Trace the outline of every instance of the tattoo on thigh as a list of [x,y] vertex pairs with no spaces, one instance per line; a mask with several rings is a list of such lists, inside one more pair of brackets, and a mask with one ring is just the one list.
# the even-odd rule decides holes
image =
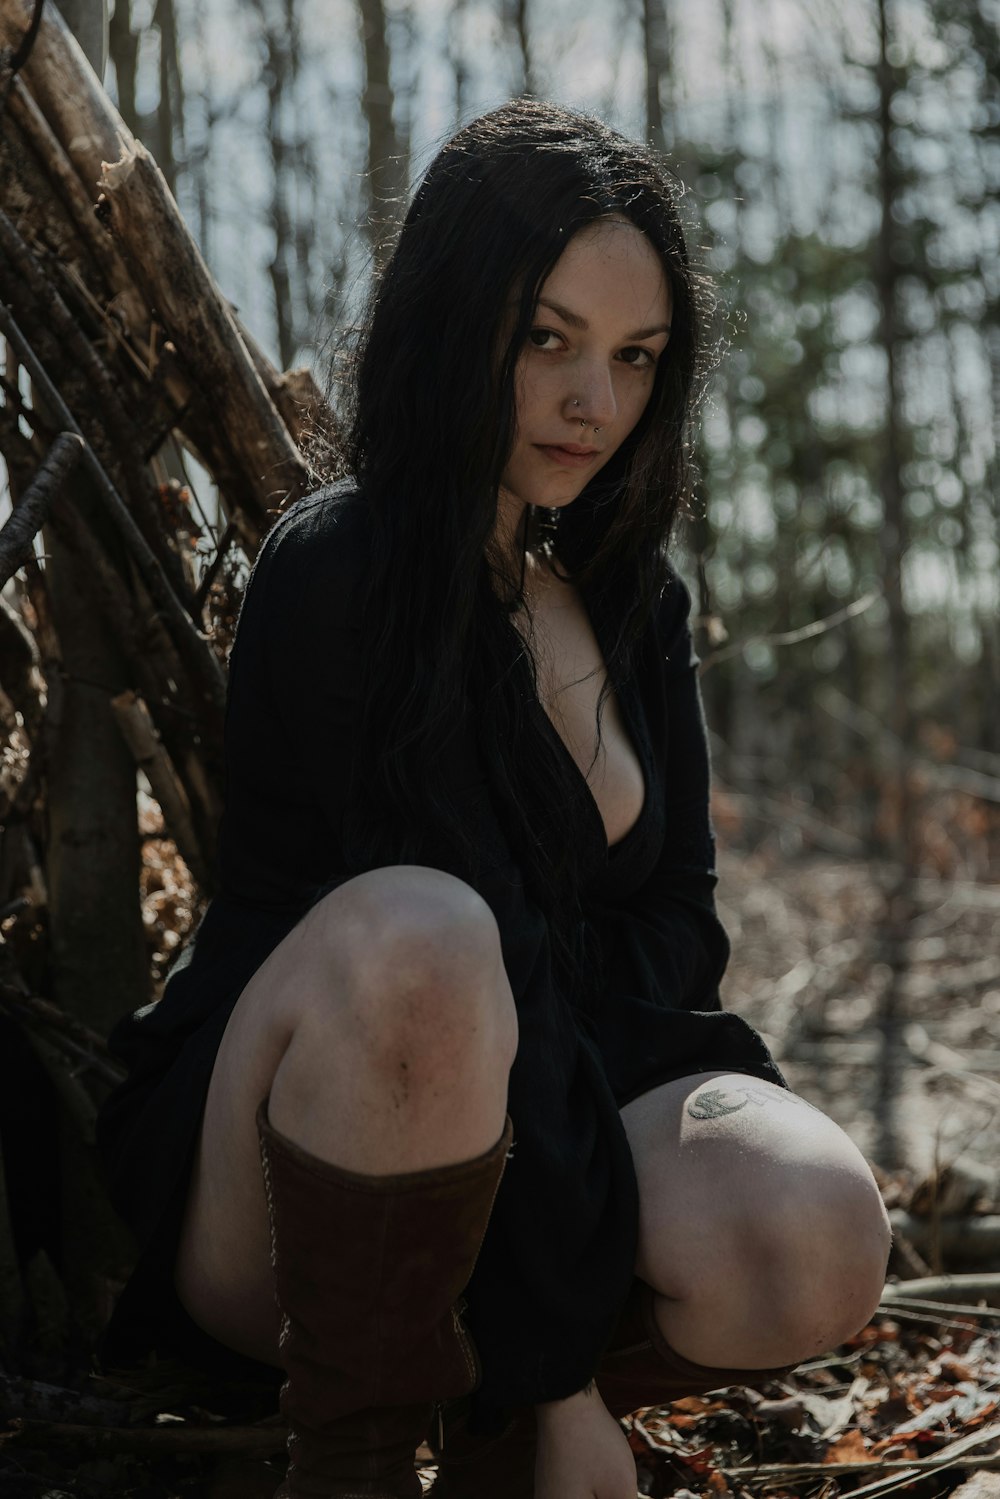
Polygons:
[[687,1103],[687,1114],[695,1120],[704,1120],[719,1118],[743,1110],[749,1103],[760,1109],[768,1104],[800,1104],[813,1109],[807,1101],[794,1094],[777,1089],[767,1090],[751,1084],[732,1089],[712,1088],[704,1089]]
[[735,1090],[711,1089],[704,1090],[688,1102],[687,1109],[689,1116],[697,1120],[714,1119],[742,1110],[751,1102],[759,1104],[759,1100],[751,1098],[749,1090],[742,1088]]

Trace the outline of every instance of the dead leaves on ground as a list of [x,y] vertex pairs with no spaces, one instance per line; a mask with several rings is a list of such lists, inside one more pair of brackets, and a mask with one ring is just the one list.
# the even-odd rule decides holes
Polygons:
[[881,1316],[833,1357],[815,1361],[762,1393],[733,1389],[713,1396],[689,1397],[668,1407],[641,1412],[626,1423],[640,1478],[640,1491],[657,1499],[759,1499],[763,1496],[805,1495],[820,1499],[911,1491],[916,1483],[922,1496],[951,1493],[973,1472],[1000,1468],[1000,1317],[985,1310],[982,1317],[953,1316],[942,1310],[943,1321],[935,1326]]

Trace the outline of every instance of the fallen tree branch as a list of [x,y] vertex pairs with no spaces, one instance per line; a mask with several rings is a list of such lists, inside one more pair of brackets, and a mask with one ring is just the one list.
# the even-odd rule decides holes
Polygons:
[[[132,309],[121,290],[127,280],[127,272],[116,246],[95,218],[93,201],[77,175],[59,140],[33,96],[20,79],[15,79],[8,102],[8,109],[24,140],[33,151],[51,180],[81,242],[116,296],[120,312],[131,322],[130,312],[140,305],[138,294],[131,292]],[[100,319],[117,346],[127,350],[130,346],[115,322],[105,315]],[[119,306],[124,299],[126,307]]]
[[[104,162],[102,214],[123,251],[137,285],[180,353],[204,400],[213,407],[219,430],[225,434],[242,477],[239,505],[260,541],[272,522],[270,512],[307,492],[310,482],[308,470],[262,382],[227,305],[217,287],[155,161],[138,140],[115,162]],[[148,246],[156,244],[159,253],[150,257]]]
[[[154,603],[172,627],[177,647],[212,707],[224,714],[226,691],[225,676],[219,663],[172,591],[159,563],[90,446],[85,444],[84,462],[94,482],[95,491],[120,532]],[[85,441],[73,417],[7,308],[0,306],[0,329],[14,347],[22,363],[42,394],[44,400],[63,427]]]
[[286,1449],[286,1430],[284,1426],[271,1428],[254,1426],[202,1427],[174,1424],[151,1428],[107,1428],[15,1417],[7,1432],[0,1433],[0,1447],[15,1440],[28,1447],[70,1447],[83,1452],[161,1456],[194,1455],[235,1455],[261,1458],[283,1454]]
[[[962,1217],[942,1217],[937,1224],[937,1242],[943,1254],[971,1261],[995,1262],[1000,1246],[1000,1214]],[[919,1218],[896,1208],[889,1215],[893,1230],[902,1234],[921,1252],[929,1246],[935,1227],[931,1220]]]
[[114,1401],[27,1378],[11,1377],[0,1374],[0,1403],[8,1419],[21,1418],[57,1421],[70,1415],[81,1424],[118,1424],[129,1421],[131,1413],[127,1404],[121,1401]]
[[904,1303],[923,1310],[942,1310],[951,1314],[958,1311],[982,1315],[986,1308],[972,1304],[977,1300],[986,1301],[987,1307],[1000,1308],[1000,1273],[932,1276],[885,1285],[879,1309],[891,1309],[897,1303]]
[[0,978],[0,1009],[15,1019],[44,1034],[49,1044],[78,1063],[83,1063],[113,1086],[123,1080],[125,1073],[110,1057],[105,1040],[95,1031],[69,1016],[51,1001],[29,994],[18,984]]
[[146,705],[129,689],[109,700],[119,727],[138,768],[145,773],[162,812],[168,836],[173,839],[192,876],[202,889],[207,887],[209,880],[208,866],[195,833],[188,797],[165,748],[158,736]]
[[39,263],[36,250],[24,240],[6,214],[0,208],[0,247],[11,265],[23,294],[18,303],[19,314],[27,326],[33,308],[36,316],[42,316],[50,333],[54,335],[67,360],[73,362],[88,391],[90,426],[99,423],[107,441],[113,433],[115,459],[121,470],[122,492],[130,502],[130,509],[141,519],[141,529],[170,586],[193,619],[194,593],[180,560],[160,530],[153,481],[138,458],[143,444],[134,419],[120,396],[120,388],[50,278]]
[[80,462],[86,449],[83,437],[72,431],[62,431],[55,439],[29,487],[0,530],[0,590],[34,554],[34,539],[47,520],[54,500],[70,475]]

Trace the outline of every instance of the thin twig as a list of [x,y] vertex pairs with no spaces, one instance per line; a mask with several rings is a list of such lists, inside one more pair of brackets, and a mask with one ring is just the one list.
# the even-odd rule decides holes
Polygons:
[[227,524],[218,545],[214,556],[199,585],[195,600],[195,612],[200,617],[210,590],[232,541],[238,534],[238,529],[231,519]]
[[703,658],[700,667],[702,675],[711,667],[744,652],[751,646],[761,644],[783,646],[797,644],[826,633],[869,609],[881,596],[880,592],[872,591],[823,619],[815,621],[796,630],[752,635],[712,652]]

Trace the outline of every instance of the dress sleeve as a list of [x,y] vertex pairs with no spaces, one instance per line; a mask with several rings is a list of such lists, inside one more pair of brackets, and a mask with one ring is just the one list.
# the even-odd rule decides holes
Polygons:
[[[638,1202],[632,1155],[596,1043],[554,980],[547,921],[527,891],[496,814],[470,726],[441,748],[448,759],[448,779],[479,857],[474,873],[453,863],[430,838],[422,861],[464,878],[478,890],[496,917],[519,1020],[519,1045],[510,1077],[508,1105],[515,1137],[477,1266],[467,1291],[468,1320],[483,1366],[472,1419],[481,1431],[495,1429],[511,1407],[566,1397],[583,1388],[593,1376],[631,1286],[637,1245]],[[328,877],[316,899],[358,871],[347,869],[342,832],[358,706],[361,645],[343,560],[354,552],[348,529],[339,547],[317,531],[318,517],[305,517],[261,556],[241,627],[239,671],[242,690],[250,680],[273,700],[283,743],[294,747],[300,780],[296,798],[305,790],[326,840]]]
[[663,842],[653,870],[636,891],[621,899],[605,901],[597,914],[606,964],[605,994],[597,1018],[597,1037],[606,1073],[620,1106],[666,1081],[711,1069],[745,1072],[784,1086],[784,1081],[763,1040],[743,1018],[721,1009],[719,986],[729,955],[729,941],[714,909],[715,851],[709,808],[709,756],[689,619],[691,598],[681,579],[673,574],[664,595],[655,625],[649,708],[654,763],[662,767]]

